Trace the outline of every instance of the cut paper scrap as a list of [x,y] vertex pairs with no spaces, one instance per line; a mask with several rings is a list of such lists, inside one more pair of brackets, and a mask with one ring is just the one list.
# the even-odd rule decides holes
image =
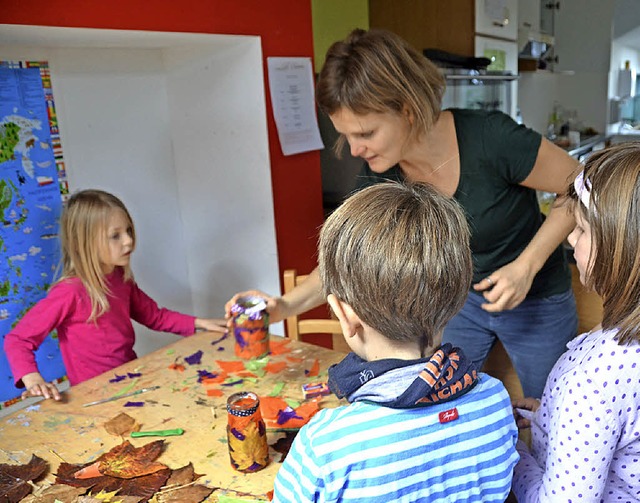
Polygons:
[[109,380],[110,383],[117,383],[127,378],[125,377],[127,376],[123,375],[114,374],[115,377]]
[[206,390],[207,396],[216,397],[220,397],[224,395],[223,391],[219,389],[215,388],[211,389],[208,389]]
[[265,366],[265,370],[269,373],[277,374],[283,370],[288,366],[286,362],[270,362]]
[[184,372],[185,370],[185,366],[181,364],[175,363],[172,364],[168,366],[170,367],[167,367],[171,370],[175,370],[180,372]]
[[316,358],[313,364],[309,370],[305,370],[305,374],[309,377],[318,376],[319,372],[319,360],[317,359]]
[[230,373],[239,372],[245,370],[245,364],[241,361],[228,361],[216,360],[217,365],[225,372]]
[[269,356],[264,357],[250,360],[243,362],[246,369],[253,372],[261,377],[265,375],[265,368],[269,362]]
[[286,359],[288,361],[292,363],[301,363],[303,360],[303,358],[291,356],[287,356]]
[[258,376],[252,372],[246,371],[242,371],[244,372],[238,372],[237,375],[238,377],[245,378],[258,378]]
[[274,389],[270,392],[268,396],[272,397],[276,397],[280,395],[286,383],[282,382],[278,382],[274,387]]
[[270,349],[270,353],[273,355],[278,355],[287,353],[291,351],[289,347],[290,340],[282,337],[282,340],[274,340],[274,338],[270,338],[270,343],[269,341]]
[[228,379],[228,374],[225,372],[221,372],[217,373],[214,373],[214,375],[207,377],[202,379],[201,383],[204,384],[218,384],[223,382]]
[[216,378],[218,374],[217,373],[213,373],[206,370],[198,370],[197,372],[198,376],[197,378],[198,382],[202,382],[206,379]]
[[286,401],[278,397],[264,396],[260,398],[260,411],[267,428],[276,429],[298,429],[308,422],[311,418],[319,409],[319,405],[315,400],[307,402],[295,408],[289,406]]
[[211,345],[215,345],[225,340],[229,335],[229,333],[227,332],[221,337],[211,342]]
[[201,363],[201,359],[203,355],[203,351],[202,350],[198,350],[198,351],[191,355],[184,358],[185,361],[191,365],[198,365]]
[[144,406],[144,402],[139,402],[129,401],[124,404],[124,407],[140,407]]
[[223,386],[233,386],[238,385],[243,383],[245,381],[242,379],[238,379],[236,380],[230,380],[221,384]]

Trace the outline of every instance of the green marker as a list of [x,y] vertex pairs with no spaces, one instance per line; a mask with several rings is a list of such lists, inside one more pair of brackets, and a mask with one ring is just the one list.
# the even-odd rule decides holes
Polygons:
[[173,436],[182,435],[184,432],[184,430],[180,428],[165,430],[147,431],[143,431],[131,432],[130,436],[133,438],[151,436]]

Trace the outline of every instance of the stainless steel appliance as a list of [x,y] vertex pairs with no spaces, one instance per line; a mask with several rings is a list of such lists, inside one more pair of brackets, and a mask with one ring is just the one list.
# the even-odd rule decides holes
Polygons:
[[443,68],[447,86],[443,100],[443,109],[450,108],[458,108],[492,110],[500,110],[512,116],[515,108],[514,88],[513,84],[519,77],[509,72],[503,72],[469,69]]

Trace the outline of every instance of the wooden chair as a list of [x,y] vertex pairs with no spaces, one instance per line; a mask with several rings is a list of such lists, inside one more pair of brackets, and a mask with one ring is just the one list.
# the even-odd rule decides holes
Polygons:
[[[335,319],[326,318],[308,319],[301,319],[297,316],[291,316],[286,319],[286,324],[288,337],[295,340],[301,340],[300,336],[304,334],[321,334],[326,333],[332,335],[332,342],[334,350],[346,352],[350,351],[343,337],[339,321]],[[308,275],[298,275],[296,270],[292,269],[288,269],[284,271],[283,280],[284,294],[289,292],[308,277]]]

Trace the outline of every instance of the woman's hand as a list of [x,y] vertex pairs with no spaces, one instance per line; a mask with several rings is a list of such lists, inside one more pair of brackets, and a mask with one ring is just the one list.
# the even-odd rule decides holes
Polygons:
[[225,315],[228,321],[232,317],[231,310],[232,306],[237,303],[239,298],[249,296],[259,297],[265,300],[266,304],[266,310],[269,314],[269,319],[270,323],[275,323],[284,320],[288,315],[285,311],[285,304],[282,297],[273,297],[259,290],[250,290],[235,294],[225,305]]
[[515,308],[524,300],[531,286],[536,273],[520,261],[516,260],[493,272],[479,282],[473,285],[474,290],[483,292],[483,296],[488,301],[480,307],[489,312],[498,312]]
[[540,404],[539,400],[531,397],[526,397],[528,398],[523,398],[512,400],[512,404],[514,416],[517,425],[519,429],[523,429],[530,428],[531,424],[531,419],[524,417],[524,413],[519,411],[516,409],[521,409],[524,411],[531,411],[532,414],[539,408]]
[[218,318],[208,319],[196,318],[195,323],[195,329],[201,329],[207,331],[226,333],[228,332],[227,323],[226,319],[216,319]]
[[54,384],[45,382],[41,375],[37,372],[26,374],[21,379],[26,389],[22,394],[22,398],[35,397],[41,396],[47,399],[53,398],[55,400],[61,400],[60,392]]

